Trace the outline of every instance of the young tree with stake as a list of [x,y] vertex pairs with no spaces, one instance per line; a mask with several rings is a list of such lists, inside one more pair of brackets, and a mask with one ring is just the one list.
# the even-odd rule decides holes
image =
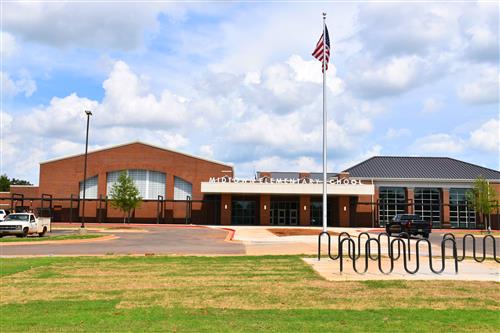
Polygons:
[[132,211],[140,206],[142,199],[139,192],[132,179],[124,170],[120,175],[117,181],[112,186],[110,197],[111,197],[111,206],[120,210],[124,213],[124,222],[130,223],[130,217]]
[[497,199],[497,194],[495,190],[484,177],[480,176],[481,177],[476,178],[472,191],[467,192],[467,200],[470,206],[472,206],[480,217],[482,223],[484,223],[485,227],[489,231],[491,231],[491,222],[487,218],[492,212],[495,205],[494,204]]

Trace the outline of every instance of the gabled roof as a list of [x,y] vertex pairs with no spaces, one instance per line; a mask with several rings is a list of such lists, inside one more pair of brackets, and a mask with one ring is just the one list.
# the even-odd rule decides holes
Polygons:
[[[126,146],[136,144],[138,144],[162,150],[179,154],[197,159],[202,160],[213,163],[224,165],[232,168],[234,165],[227,163],[209,159],[181,152],[171,149],[169,149],[151,144],[138,141],[131,142],[117,145],[116,145],[90,151],[87,153],[90,154],[102,151],[109,150]],[[83,154],[73,154],[75,155],[70,155],[58,158],[40,162],[40,164],[44,164],[57,161],[76,157],[85,155]]]
[[500,180],[500,171],[494,170],[451,158],[445,157],[411,157],[389,156],[375,156],[345,170],[351,177],[381,179],[431,179],[454,180],[473,180],[480,176],[490,180]]

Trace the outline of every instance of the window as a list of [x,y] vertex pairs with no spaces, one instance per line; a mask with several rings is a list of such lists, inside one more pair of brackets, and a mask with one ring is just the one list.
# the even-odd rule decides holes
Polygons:
[[432,221],[434,227],[441,227],[441,201],[440,190],[436,188],[415,188],[414,195],[414,200],[415,214],[421,215],[422,219],[429,221]]
[[250,200],[232,200],[232,224],[249,225],[256,224],[256,211],[257,205],[256,201]]
[[407,204],[406,201],[406,197],[405,188],[401,187],[379,187],[379,223],[382,227],[396,215],[405,213]]
[[129,170],[125,170],[109,172],[107,175],[107,192],[110,196],[113,184],[117,181],[121,172],[124,171],[132,178],[136,187],[138,188],[140,195],[143,199],[147,199],[154,200],[158,198],[158,195],[165,197],[166,179],[165,173],[154,171],[148,170],[134,169]]
[[165,200],[166,177],[164,173],[154,171],[150,171],[148,172],[149,176],[149,180],[147,189],[148,193],[147,197],[153,199],[157,199],[159,195],[163,196]]
[[449,190],[450,196],[450,223],[453,228],[476,228],[476,215],[475,210],[468,205],[467,198],[467,193],[471,189],[459,188],[453,188]]
[[178,177],[174,177],[174,200],[187,200],[187,197],[192,198],[192,184]]
[[[85,184],[85,198],[88,199],[97,199],[98,191],[98,177],[96,174],[96,176],[89,178],[86,179]],[[82,180],[79,185],[80,189],[79,194],[80,198],[83,198],[83,186],[84,182]]]

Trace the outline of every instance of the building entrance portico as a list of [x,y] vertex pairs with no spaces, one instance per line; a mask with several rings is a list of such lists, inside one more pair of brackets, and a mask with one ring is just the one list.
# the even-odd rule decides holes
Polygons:
[[294,196],[292,197],[271,196],[270,215],[270,221],[269,221],[271,225],[299,225],[299,197]]

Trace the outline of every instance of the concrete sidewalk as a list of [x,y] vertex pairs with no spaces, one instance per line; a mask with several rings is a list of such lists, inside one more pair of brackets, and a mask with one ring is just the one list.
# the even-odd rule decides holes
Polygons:
[[[318,248],[318,235],[293,236],[278,236],[269,231],[272,229],[282,229],[282,226],[268,226],[264,227],[260,226],[256,227],[252,226],[230,226],[231,229],[235,231],[233,241],[242,243],[245,246],[247,255],[269,255],[292,254],[317,254]],[[332,246],[332,253],[337,253],[338,233],[346,232],[351,236],[356,243],[356,252],[359,234],[365,230],[349,228],[329,228],[328,230],[331,236]],[[381,237],[381,250],[382,254],[388,254],[388,242],[387,237]],[[326,236],[322,236],[322,253],[327,255],[327,248],[328,244]],[[320,232],[321,229],[313,227],[297,227],[296,229],[314,230]],[[418,239],[411,239],[410,242],[413,254]],[[366,236],[362,236],[361,253],[365,252],[365,245]],[[440,247],[432,245],[432,253],[436,254],[440,253]],[[421,246],[420,250],[422,255],[427,255],[428,253],[426,246]],[[372,243],[372,252],[376,252],[376,244]],[[371,237],[377,237],[377,234],[370,234]],[[345,244],[345,251],[347,251],[347,244]],[[446,253],[451,255],[451,250]]]
[[[313,269],[326,279],[331,281],[376,280],[455,280],[478,281],[491,281],[500,282],[500,267],[495,261],[487,261],[480,263],[470,260],[465,260],[458,263],[458,274],[455,274],[453,260],[446,260],[445,269],[442,274],[435,274],[429,268],[429,264],[427,258],[420,260],[420,268],[418,272],[414,274],[410,274],[405,271],[403,265],[403,261],[399,260],[394,263],[394,271],[390,274],[384,274],[379,271],[377,261],[368,260],[368,271],[364,274],[356,273],[353,269],[352,260],[344,260],[344,271],[340,273],[340,260],[322,259],[319,261],[315,258],[302,258],[305,262],[312,266]],[[389,259],[385,258],[382,261],[382,269],[389,272],[390,264]],[[363,271],[365,267],[364,258],[356,263],[357,271]],[[434,270],[439,270],[441,267],[441,260],[433,259]],[[415,270],[415,262],[408,263],[408,270]]]

